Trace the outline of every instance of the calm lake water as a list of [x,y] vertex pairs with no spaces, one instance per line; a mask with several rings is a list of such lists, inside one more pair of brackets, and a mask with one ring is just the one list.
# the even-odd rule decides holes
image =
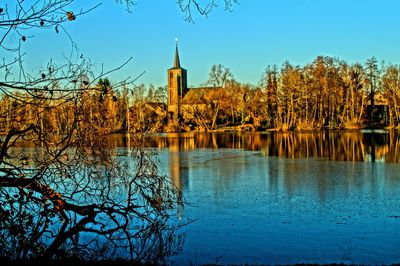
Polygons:
[[184,229],[187,238],[182,252],[170,261],[175,264],[230,263],[243,264],[343,263],[366,264],[386,264],[400,262],[400,138],[397,133],[381,131],[309,133],[270,133],[162,134],[150,137],[151,146],[158,148],[162,169],[183,192],[187,204],[179,213],[181,219],[196,219]]
[[[383,264],[400,263],[400,136],[397,132],[375,131],[360,131],[342,132],[300,133],[196,133],[151,135],[148,139],[149,146],[157,150],[162,172],[170,176],[172,182],[182,190],[187,205],[179,210],[179,218],[183,221],[190,219],[195,221],[182,229],[186,234],[186,239],[182,252],[169,260],[170,264],[180,265],[212,263],[231,264],[281,264],[314,263]],[[126,139],[116,136],[114,147],[126,147]],[[21,146],[25,152],[35,152],[31,147]]]

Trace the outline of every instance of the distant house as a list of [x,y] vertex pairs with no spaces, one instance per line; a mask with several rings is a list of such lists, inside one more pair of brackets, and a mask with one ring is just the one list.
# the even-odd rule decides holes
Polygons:
[[371,102],[371,97],[369,97],[366,108],[368,119],[371,125],[387,125],[389,121],[389,107],[388,100],[380,93],[374,93],[373,98],[373,102]]
[[188,88],[187,85],[187,70],[181,67],[179,58],[178,45],[176,47],[174,62],[174,66],[168,70],[168,114],[169,120],[177,122],[181,118],[190,119],[194,111],[203,111],[212,103],[219,100],[224,97],[225,91],[222,87],[210,87]]

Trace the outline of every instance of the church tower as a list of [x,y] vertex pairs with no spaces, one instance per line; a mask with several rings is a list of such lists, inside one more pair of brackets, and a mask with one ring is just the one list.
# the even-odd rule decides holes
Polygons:
[[186,69],[185,69],[180,66],[180,62],[178,50],[178,43],[176,43],[176,49],[175,53],[174,66],[168,70],[168,112],[170,116],[173,120],[177,121],[181,113],[181,102],[188,90],[187,85],[187,73]]

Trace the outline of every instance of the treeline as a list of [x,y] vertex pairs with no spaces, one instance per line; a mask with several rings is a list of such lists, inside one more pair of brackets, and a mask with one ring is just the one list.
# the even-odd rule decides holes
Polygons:
[[[231,79],[224,82],[225,90],[213,97],[204,97],[204,103],[208,105],[207,112],[201,109],[192,108],[191,115],[193,121],[199,121],[211,130],[231,126],[243,128],[244,125],[250,125],[257,130],[271,129],[288,130],[343,129],[373,127],[398,127],[400,120],[399,106],[400,86],[400,66],[379,64],[374,56],[367,60],[365,64],[351,64],[335,58],[319,56],[311,63],[304,66],[297,66],[286,62],[279,68],[275,66],[267,66],[258,87],[240,83]],[[210,74],[210,78],[215,77],[215,73]]]
[[386,66],[382,63],[379,67],[375,57],[368,59],[364,65],[358,64],[349,64],[341,60],[329,57],[317,57],[313,62],[302,67],[285,62],[279,72],[275,67],[267,67],[263,81],[263,89],[260,93],[267,104],[266,108],[261,103],[260,113],[270,122],[267,126],[272,127],[294,129],[313,129],[328,128],[332,129],[369,127],[378,126],[396,126],[400,123],[397,103],[399,95],[400,68],[396,65]]
[[99,80],[96,86],[75,91],[69,94],[62,92],[43,91],[33,92],[28,90],[21,92],[6,93],[1,95],[0,102],[0,134],[4,134],[12,130],[20,130],[32,124],[36,125],[44,134],[65,134],[80,124],[102,133],[133,132],[152,131],[157,130],[156,126],[165,123],[166,114],[164,108],[167,97],[166,87],[155,87],[151,85],[146,88],[144,85],[134,86],[127,86],[123,85],[119,88],[114,88],[106,77]]
[[[369,127],[392,128],[400,126],[400,66],[379,64],[374,57],[367,60],[365,64],[351,64],[335,58],[319,56],[312,63],[302,66],[297,66],[286,62],[280,67],[268,66],[257,86],[236,82],[229,70],[220,65],[213,65],[207,85],[224,88],[212,90],[196,99],[196,104],[192,105],[181,118],[180,128],[171,130],[198,130],[202,131],[225,130],[263,130],[270,129],[283,130],[353,129]],[[4,93],[0,95],[0,133],[5,133],[13,128],[17,130],[34,123],[44,132],[53,133],[63,133],[74,127],[74,123],[83,123],[88,124],[102,132],[110,133],[123,132],[158,132],[171,131],[166,105],[167,101],[167,87],[123,85],[117,88],[107,79],[100,79],[94,87],[73,91],[73,102],[61,91],[62,97],[58,97],[57,92],[43,91],[46,97],[30,90]]]

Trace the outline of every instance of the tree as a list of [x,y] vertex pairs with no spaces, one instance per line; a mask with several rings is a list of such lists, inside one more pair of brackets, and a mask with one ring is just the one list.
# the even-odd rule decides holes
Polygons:
[[375,95],[377,84],[379,77],[379,73],[377,61],[376,57],[372,57],[368,59],[367,60],[365,64],[366,65],[365,69],[367,78],[367,82],[370,88],[370,94],[369,92],[371,107],[369,111],[369,117],[372,123],[374,120],[374,115],[373,117],[374,111],[374,107]]
[[[198,11],[199,14],[203,16],[208,16],[209,14],[217,5],[218,0],[213,0],[202,2],[204,1],[194,0],[177,0],[177,3],[184,14],[185,19],[190,22],[194,22],[192,14],[193,9],[194,10]],[[238,4],[238,0],[223,0],[223,5],[224,3],[225,10],[230,11],[232,10],[234,5]]]
[[364,85],[364,71],[361,65],[357,64],[350,66],[343,64],[341,71],[341,75],[343,82],[344,96],[343,113],[341,114],[343,122],[346,128],[351,127],[359,127],[362,118],[364,114],[365,104],[365,94],[363,89]]
[[149,102],[153,102],[155,99],[155,89],[153,85],[151,84],[150,84],[147,90],[147,94],[145,98],[146,101]]
[[282,107],[283,115],[281,118],[281,122],[280,124],[283,129],[292,129],[296,128],[301,120],[303,111],[301,99],[300,97],[302,92],[303,84],[303,79],[301,73],[301,68],[292,66],[290,63],[286,62],[283,66],[282,71],[281,81],[282,85],[281,91]]
[[167,86],[161,87],[163,86],[161,86],[157,88],[154,94],[155,101],[165,103],[167,102],[168,94],[168,90]]
[[245,103],[247,92],[245,88],[239,83],[235,81],[230,81],[225,84],[225,90],[226,94],[225,99],[226,105],[229,106],[225,109],[227,113],[228,111],[226,110],[230,109],[230,116],[232,125],[236,125],[239,120],[241,124],[244,120],[244,118],[245,108],[246,108]]
[[384,96],[387,98],[390,109],[389,110],[389,122],[390,126],[394,127],[399,125],[400,121],[400,66],[396,65],[392,65],[387,67],[384,73],[382,78],[383,92]]
[[229,68],[225,68],[223,65],[219,64],[218,65],[214,64],[211,68],[208,81],[206,83],[215,87],[222,87],[224,86],[226,82],[234,80],[233,77],[232,73],[230,72]]
[[277,115],[278,105],[278,72],[276,66],[267,66],[266,70],[262,79],[261,83],[264,88],[265,99],[263,100],[266,105],[266,108],[264,114],[267,125],[270,128],[274,127],[275,120]]

